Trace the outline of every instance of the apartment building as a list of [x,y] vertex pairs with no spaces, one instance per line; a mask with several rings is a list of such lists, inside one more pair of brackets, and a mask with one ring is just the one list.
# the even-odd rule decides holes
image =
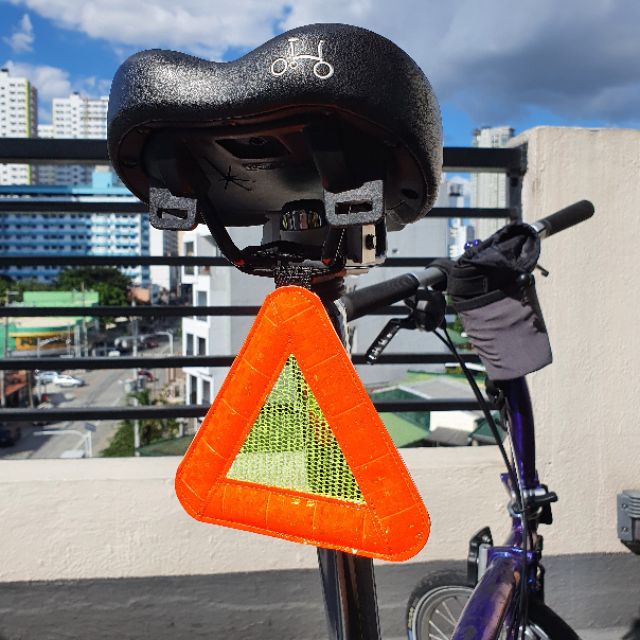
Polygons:
[[[37,133],[37,89],[25,78],[12,76],[8,68],[2,68],[0,72],[0,137],[11,138],[26,138],[35,137]],[[24,164],[0,164],[0,185],[30,185],[33,180],[32,169],[30,165]]]
[[[182,267],[181,280],[183,289],[190,295],[194,306],[260,305],[269,291],[275,288],[271,279],[244,274],[232,267]],[[196,314],[182,319],[182,347],[184,355],[231,355],[238,352],[255,318],[244,316],[200,316]],[[186,389],[185,397],[188,404],[210,404],[228,371],[228,367],[185,367]],[[195,230],[183,233],[181,244],[181,254],[188,256],[215,256],[220,254],[208,230],[202,224]],[[233,229],[233,237],[239,246],[260,243],[261,230],[254,227]]]
[[[45,138],[68,139],[107,139],[107,119],[108,97],[91,98],[83,96],[76,92],[65,98],[54,98],[52,102],[52,122],[48,125],[40,125],[39,130],[39,137]],[[78,185],[90,184],[94,167],[87,165],[64,165],[44,165],[39,168],[38,177],[39,184]]]
[[[150,265],[149,270],[152,287],[151,294],[153,302],[165,302],[177,293],[178,284],[180,280],[180,271],[178,267],[166,265]],[[161,230],[149,225],[149,254],[155,256],[179,256],[180,238],[183,232],[171,230]]]
[[[471,179],[471,207],[503,208],[507,206],[507,176],[503,173],[494,172],[492,173],[473,173]],[[500,126],[496,127],[482,127],[473,131],[472,146],[482,148],[496,148],[505,147],[510,139],[514,137],[514,129],[509,126]],[[487,237],[504,225],[507,220],[503,219],[478,219],[474,222],[476,237],[483,239]]]
[[[145,216],[113,213],[102,214],[82,213],[5,213],[0,216],[0,254],[11,255],[17,258],[21,255],[106,255],[110,256],[149,255],[149,224]],[[0,196],[6,193],[51,201],[73,198],[89,202],[93,200],[134,201],[135,199],[125,187],[121,186],[107,167],[98,167],[93,172],[91,186],[78,187],[70,186],[44,186],[0,187]],[[16,264],[0,268],[0,274],[16,279],[34,279],[46,282],[52,282],[64,267],[47,265],[20,265],[16,259]],[[149,285],[149,266],[134,266],[121,269],[132,281],[143,286]]]

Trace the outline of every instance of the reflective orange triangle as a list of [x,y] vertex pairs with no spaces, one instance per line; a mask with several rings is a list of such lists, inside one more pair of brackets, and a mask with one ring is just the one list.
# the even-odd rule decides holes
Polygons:
[[[175,483],[177,496],[187,512],[198,520],[361,555],[395,561],[408,559],[420,551],[429,536],[429,516],[405,466],[356,373],[319,298],[307,289],[290,286],[277,289],[267,297],[240,352],[178,469]],[[240,480],[229,471],[244,445],[288,360],[293,355],[315,401],[332,432],[361,493],[361,501],[351,501],[298,489]]]

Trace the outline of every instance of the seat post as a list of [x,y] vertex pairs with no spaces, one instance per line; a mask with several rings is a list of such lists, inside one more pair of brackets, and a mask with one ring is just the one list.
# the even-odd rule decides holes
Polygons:
[[[317,552],[329,635],[329,640],[380,640],[380,630],[373,560],[369,558],[354,555],[340,551],[318,548]],[[343,278],[337,276],[319,283],[311,283],[311,288],[321,299],[343,343],[346,342],[346,325],[333,301],[339,298],[344,287]]]
[[[368,558],[329,549],[317,548],[318,560],[329,636],[329,640],[380,640],[379,622],[373,560]],[[278,271],[275,277],[276,286],[296,285],[305,287],[316,293],[321,300],[341,341],[345,344],[347,333],[346,321],[335,302],[344,292],[344,278],[340,275],[334,274],[313,280],[313,269],[299,265],[284,265]]]
[[380,640],[380,633],[373,560],[339,551],[317,548],[329,636],[329,640]]

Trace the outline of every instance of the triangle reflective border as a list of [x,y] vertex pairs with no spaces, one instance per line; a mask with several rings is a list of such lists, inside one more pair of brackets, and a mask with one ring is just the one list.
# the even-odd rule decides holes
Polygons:
[[[185,510],[197,520],[360,555],[394,561],[406,560],[420,551],[427,541],[430,525],[428,513],[402,460],[370,400],[318,296],[302,287],[289,286],[277,289],[267,297],[240,352],[177,471],[175,484],[177,496]],[[265,405],[271,401],[293,356],[304,383],[295,387],[304,399],[302,410],[324,434],[320,441],[336,444],[348,468],[346,472],[336,452],[336,465],[321,465],[324,473],[334,469],[341,477],[310,481],[318,475],[304,474],[305,479],[282,481],[278,464],[292,465],[292,446],[280,446],[281,459],[265,471],[258,459],[265,449],[250,444],[263,420]],[[237,471],[246,467],[246,454],[255,454],[254,472]],[[282,429],[287,429],[287,416],[296,415],[300,419],[300,411],[282,410]],[[350,477],[353,481],[350,493],[326,486],[347,486]],[[321,460],[331,460],[321,453]]]

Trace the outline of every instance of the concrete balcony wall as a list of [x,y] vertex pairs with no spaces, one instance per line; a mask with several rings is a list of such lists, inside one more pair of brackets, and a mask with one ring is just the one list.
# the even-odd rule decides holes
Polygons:
[[522,191],[524,220],[531,221],[583,198],[592,200],[597,213],[590,221],[543,241],[541,264],[551,272],[548,278],[537,277],[538,291],[554,354],[554,364],[531,376],[531,388],[538,427],[538,467],[543,478],[560,495],[561,501],[554,509],[554,529],[545,542],[549,553],[620,552],[616,526],[616,494],[625,489],[640,489],[640,430],[637,417],[640,410],[640,379],[636,371],[640,360],[640,339],[635,325],[640,309],[636,278],[640,235],[640,130],[588,129],[544,127],[529,130],[512,142],[527,145],[528,167]]
[[[205,574],[312,568],[316,566],[315,549],[267,537],[199,523],[187,516],[175,497],[173,481],[179,458],[132,458],[83,460],[9,461],[0,465],[0,521],[6,524],[1,535],[3,548],[12,549],[0,566],[0,581],[75,579]],[[497,476],[501,468],[494,448],[466,448],[462,449],[407,450],[403,454],[427,504],[434,524],[432,538],[422,556],[423,560],[465,557],[467,541],[460,533],[461,516],[457,502],[464,509],[472,485],[483,498],[464,518],[470,530],[500,519],[504,498]]]

